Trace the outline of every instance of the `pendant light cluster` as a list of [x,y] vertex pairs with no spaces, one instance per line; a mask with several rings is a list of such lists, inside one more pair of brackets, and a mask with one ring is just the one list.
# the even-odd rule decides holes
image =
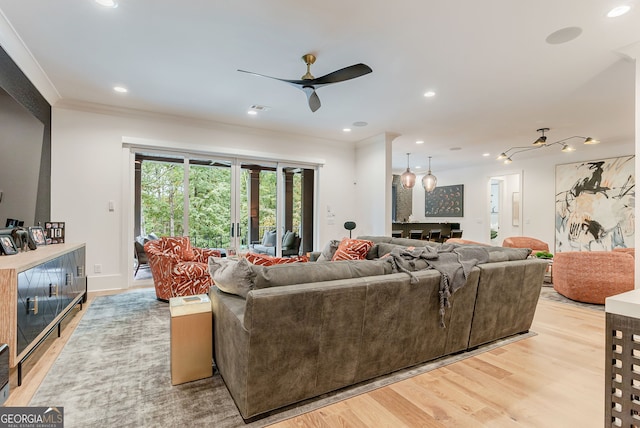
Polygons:
[[[401,181],[403,188],[408,189],[412,189],[415,185],[416,179],[416,175],[410,170],[409,159],[410,153],[407,153],[407,168],[405,172],[401,175]],[[428,172],[422,179],[422,185],[426,192],[432,192],[436,188],[437,182],[437,178],[432,174],[431,169],[431,156],[429,156],[429,167]]]

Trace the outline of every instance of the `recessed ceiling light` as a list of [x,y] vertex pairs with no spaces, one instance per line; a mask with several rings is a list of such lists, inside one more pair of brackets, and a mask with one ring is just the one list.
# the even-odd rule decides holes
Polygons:
[[257,111],[255,110],[248,110],[247,113],[249,115],[253,115],[253,116],[257,115]]
[[127,93],[128,91],[129,90],[124,87],[120,86],[116,86],[112,89],[115,91],[121,93]]
[[482,155],[483,157],[487,157],[490,156],[490,153],[483,153]]
[[607,13],[607,17],[613,18],[614,17],[618,17],[627,13],[631,8],[629,5],[622,5],[616,7],[612,9]]
[[463,149],[460,147],[452,147],[448,150],[453,151],[458,151]]
[[349,128],[343,128],[343,132],[348,133],[346,132],[351,132],[351,129]]
[[95,2],[101,6],[111,8],[116,8],[118,5],[116,1],[114,0],[95,0]]
[[424,141],[423,140],[420,140],[416,141],[416,144],[424,144]]
[[421,169],[422,167],[418,165],[418,166],[413,167],[416,169]]
[[353,126],[358,127],[363,127],[368,125],[368,123],[363,121],[357,121],[353,123]]
[[430,90],[424,93],[425,98],[426,97],[433,97],[437,94],[434,91]]

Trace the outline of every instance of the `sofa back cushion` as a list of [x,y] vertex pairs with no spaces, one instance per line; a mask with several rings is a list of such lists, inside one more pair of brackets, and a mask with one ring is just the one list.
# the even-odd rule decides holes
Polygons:
[[322,250],[320,255],[317,260],[318,262],[325,261],[331,261],[340,244],[340,240],[330,240],[325,246]]
[[346,260],[329,263],[298,263],[283,265],[263,266],[251,265],[251,269],[255,273],[254,288],[259,289],[271,287],[345,279],[388,274],[392,273],[392,260]]

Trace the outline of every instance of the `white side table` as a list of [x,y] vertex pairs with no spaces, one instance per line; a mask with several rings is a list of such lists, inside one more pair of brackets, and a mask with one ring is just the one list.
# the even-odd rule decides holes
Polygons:
[[171,383],[175,385],[209,377],[213,375],[212,330],[212,316],[211,303],[207,294],[170,298],[171,328],[171,349],[170,353],[171,363]]

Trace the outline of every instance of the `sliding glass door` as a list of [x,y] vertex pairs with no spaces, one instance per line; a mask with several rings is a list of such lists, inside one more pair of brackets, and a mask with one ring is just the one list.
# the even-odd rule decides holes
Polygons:
[[190,236],[193,246],[246,251],[252,244],[261,243],[266,231],[276,231],[277,237],[273,253],[277,255],[281,254],[280,244],[286,231],[296,232],[303,240],[300,253],[312,250],[313,244],[313,218],[314,170],[273,162],[195,155],[177,155],[138,151],[135,155],[135,191],[134,236],[153,234],[160,236]]

